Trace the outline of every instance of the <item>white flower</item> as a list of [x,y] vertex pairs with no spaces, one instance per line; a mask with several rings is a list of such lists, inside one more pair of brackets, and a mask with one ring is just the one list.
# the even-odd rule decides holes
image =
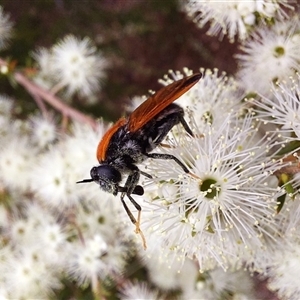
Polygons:
[[194,290],[184,294],[183,299],[212,299],[210,300],[219,299],[238,299],[251,300],[255,298],[254,287],[253,281],[251,279],[250,274],[243,270],[234,271],[230,270],[225,271],[221,268],[217,268],[199,275],[197,280],[194,284]]
[[168,153],[174,155],[182,160],[199,179],[185,174],[178,164],[165,160],[150,160],[147,164],[147,172],[153,176],[160,190],[165,187],[164,191],[151,201],[147,207],[143,206],[144,215],[143,220],[144,226],[161,233],[166,241],[165,247],[175,250],[179,254],[197,258],[201,269],[209,269],[218,264],[226,269],[229,263],[241,263],[246,254],[260,250],[269,238],[276,240],[277,228],[273,221],[274,207],[276,203],[277,188],[269,185],[270,175],[281,165],[273,161],[272,146],[275,137],[265,136],[256,142],[255,138],[258,128],[253,125],[251,117],[247,115],[243,123],[233,118],[227,117],[222,126],[218,129],[208,126],[202,138],[195,127],[194,132],[199,138],[181,139],[181,145],[174,142],[174,148],[168,149]]
[[13,101],[10,97],[6,95],[0,94],[0,115],[7,116],[5,117],[11,116],[12,111],[14,102]]
[[[181,289],[185,291],[192,290],[195,282],[198,276],[198,270],[196,262],[179,255],[174,255],[174,252],[164,247],[166,241],[164,237],[154,232],[148,233],[147,231],[147,251],[140,251],[138,253],[143,263],[147,268],[151,282],[164,291],[176,290]],[[146,213],[145,216],[147,218]]]
[[67,89],[67,94],[71,95],[78,91],[80,95],[89,96],[98,90],[100,86],[99,80],[103,78],[104,74],[104,68],[106,67],[106,63],[103,57],[96,53],[96,48],[88,37],[81,40],[71,35],[69,35],[55,45],[52,49],[52,55],[53,71],[57,81],[60,86],[65,86]]
[[183,7],[189,17],[193,19],[200,27],[204,27],[210,21],[210,28],[207,33],[210,35],[216,35],[220,34],[221,39],[226,33],[231,41],[234,41],[236,35],[241,40],[245,40],[247,37],[250,30],[255,26],[256,22],[267,19],[286,16],[284,9],[280,6],[282,5],[286,7],[291,8],[286,1],[266,1],[262,0],[258,1],[254,0],[244,1],[227,1],[223,0],[219,1],[203,0],[188,0],[184,2]]
[[281,19],[284,17],[288,17],[287,16],[285,9],[286,7],[292,10],[295,8],[291,5],[290,4],[291,2],[287,0],[273,0],[269,1],[261,0],[256,0],[255,3],[257,11],[260,14],[268,19],[274,18],[275,17]]
[[69,97],[76,93],[83,96],[89,96],[88,101],[94,101],[93,96],[99,89],[101,85],[101,80],[104,78],[105,70],[107,63],[102,55],[98,53],[96,48],[93,44],[91,40],[87,37],[81,40],[72,35],[68,35],[64,39],[60,41],[50,49],[40,48],[32,54],[39,66],[39,71],[34,79],[38,84],[48,89],[52,88],[52,92],[57,92],[62,89],[64,89],[66,96]]
[[3,9],[0,5],[0,50],[6,47],[9,40],[11,36],[12,32],[12,22],[8,19],[10,19],[10,16],[9,15],[4,13]]
[[32,249],[27,249],[24,247],[20,253],[15,253],[15,255],[10,257],[8,264],[8,269],[6,275],[6,279],[9,298],[21,299],[22,298],[46,298],[53,290],[61,287],[61,284],[58,278],[58,274],[59,270],[55,270],[52,266],[48,265],[42,260],[40,255],[41,251],[31,252]]
[[39,48],[39,49],[35,51],[32,55],[34,59],[35,59],[37,63],[39,68],[39,72],[34,76],[33,80],[42,87],[46,89],[51,89],[54,85],[56,81],[55,78],[55,70],[53,62],[52,55],[53,55],[51,49],[43,48]]
[[51,120],[46,119],[41,117],[34,117],[31,122],[32,126],[32,132],[33,142],[38,145],[38,147],[42,149],[48,146],[52,143],[53,143],[55,139],[57,136],[57,132],[55,123]]
[[21,245],[28,244],[32,243],[35,238],[33,234],[35,227],[33,222],[29,220],[21,219],[15,219],[13,223],[11,225],[9,229],[9,234],[11,241],[12,244],[17,244]]
[[299,241],[290,249],[285,249],[285,251],[279,251],[273,258],[275,263],[269,268],[268,277],[268,286],[271,290],[275,291],[281,299],[299,299],[300,295],[299,279],[300,265],[300,254]]
[[32,54],[33,57],[37,62],[42,72],[46,74],[46,73],[53,72],[53,70],[51,70],[52,66],[51,61],[51,57],[52,55],[50,50],[46,48],[41,47],[34,52]]
[[102,256],[106,255],[107,251],[107,245],[100,235],[94,235],[93,239],[85,240],[85,245],[73,243],[72,247],[73,249],[73,258],[72,255],[69,259],[70,266],[69,269],[70,274],[73,278],[77,280],[80,285],[84,285],[86,282],[90,282],[101,275],[104,279],[105,275],[102,273],[105,271],[106,267]]
[[99,279],[103,280],[108,276],[121,272],[125,264],[125,254],[126,254],[124,246],[116,239],[112,241],[105,241],[110,237],[105,237],[100,234],[96,234],[90,238],[84,237],[84,244],[72,242],[71,253],[67,261],[67,271],[70,275],[73,278],[77,281],[79,285],[84,285],[91,283],[94,288],[96,286]]
[[66,207],[73,205],[79,200],[75,190],[76,184],[76,178],[70,173],[68,173],[68,164],[67,166],[64,153],[57,149],[52,149],[38,158],[30,174],[31,188],[35,193],[36,197],[43,201],[47,205],[59,208]]
[[123,286],[120,291],[120,299],[123,300],[133,300],[131,299],[142,300],[150,299],[161,300],[166,298],[164,297],[160,297],[158,291],[149,286],[148,286],[146,282],[140,282],[134,281],[136,282],[131,282],[127,281]]
[[252,101],[256,107],[257,117],[261,120],[268,123],[275,124],[278,134],[284,134],[284,136],[290,140],[295,140],[292,133],[296,134],[297,137],[300,138],[300,102],[299,98],[300,94],[300,77],[298,73],[293,77],[288,78],[290,79],[279,83],[272,88],[272,96],[268,98],[264,97],[258,100]]
[[60,226],[47,210],[42,209],[38,204],[30,202],[28,198],[24,205],[17,213],[16,208],[14,208],[14,212],[20,216],[11,219],[9,224],[7,224],[3,231],[6,237],[6,244],[10,251],[10,256],[6,258],[6,265],[0,269],[4,274],[4,279],[7,284],[7,288],[10,298],[19,298],[24,297],[28,298],[45,297],[49,295],[53,290],[61,287],[59,276],[62,270],[62,262],[64,257],[67,257],[66,240],[66,235],[63,234]]
[[245,45],[241,47],[244,53],[235,56],[239,59],[240,69],[237,75],[241,80],[248,91],[262,94],[265,96],[269,96],[272,82],[285,79],[289,76],[300,70],[300,37],[299,32],[300,26],[299,17],[297,16],[289,20],[281,23],[277,23],[272,27],[262,27],[253,34],[252,38],[247,41]]
[[[120,231],[120,229],[124,230],[124,226],[119,217],[120,211],[124,210],[118,197],[109,194],[102,191],[97,188],[97,192],[88,193],[85,200],[84,205],[78,207],[76,213],[76,217],[77,223],[86,237],[91,237],[98,233],[98,234],[102,234],[108,238],[111,243],[115,240],[121,239],[116,232]],[[122,232],[122,241],[126,239],[124,234]],[[128,218],[127,224],[130,225]]]
[[36,149],[30,145],[30,141],[26,135],[22,136],[15,135],[10,133],[10,138],[4,137],[2,142],[0,146],[0,154],[1,158],[0,163],[0,168],[1,180],[7,188],[11,189],[15,189],[19,190],[24,191],[29,188],[30,182],[28,174],[30,171],[34,162],[36,154]]

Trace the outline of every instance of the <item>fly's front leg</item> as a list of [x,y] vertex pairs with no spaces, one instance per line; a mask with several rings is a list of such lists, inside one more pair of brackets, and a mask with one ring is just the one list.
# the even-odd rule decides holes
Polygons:
[[133,192],[138,183],[140,176],[140,171],[136,166],[132,165],[131,168],[131,172],[128,177],[126,181],[124,186],[126,189],[126,193],[127,195],[131,195]]

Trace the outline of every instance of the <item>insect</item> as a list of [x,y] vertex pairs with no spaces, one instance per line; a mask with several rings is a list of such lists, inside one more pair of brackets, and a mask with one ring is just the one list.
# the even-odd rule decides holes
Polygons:
[[[90,172],[91,178],[78,181],[77,183],[95,182],[100,185],[101,189],[114,195],[121,193],[120,199],[131,221],[136,227],[135,232],[141,236],[145,250],[146,248],[146,240],[140,228],[141,216],[141,206],[133,199],[132,195],[143,195],[144,191],[143,187],[138,184],[140,175],[150,178],[153,176],[139,169],[137,165],[148,158],[173,160],[182,168],[184,172],[194,176],[182,162],[176,157],[170,154],[153,153],[152,151],[161,143],[171,129],[177,124],[181,123],[188,134],[194,136],[184,118],[184,110],[178,105],[173,102],[195,85],[200,79],[202,75],[198,73],[174,82],[169,85],[162,88],[150,97],[131,113],[130,117],[119,119],[104,135],[97,148],[97,158],[100,164],[92,168]],[[138,211],[137,219],[134,217],[124,200],[125,196],[129,199]],[[120,186],[123,175],[127,176],[124,186]]]

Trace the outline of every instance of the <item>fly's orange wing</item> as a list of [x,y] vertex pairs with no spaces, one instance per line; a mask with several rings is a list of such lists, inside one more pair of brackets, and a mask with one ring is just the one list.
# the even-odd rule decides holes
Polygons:
[[190,76],[174,82],[171,84],[162,88],[144,102],[137,108],[133,111],[128,120],[128,125],[129,131],[134,132],[141,128],[148,122],[156,116],[156,115],[186,92],[197,83],[202,76],[199,72]]
[[112,136],[120,127],[126,124],[127,120],[124,118],[120,118],[104,135],[98,145],[97,149],[97,153],[96,155],[99,162],[103,162],[105,160],[106,156],[106,152]]
[[[138,130],[154,117],[161,111],[177,99],[186,92],[197,83],[202,76],[199,72],[190,76],[177,81],[161,89],[149,98],[136,109],[133,112],[129,117],[128,122],[128,127],[129,131],[134,132]],[[98,145],[97,150],[97,158],[100,163],[104,161],[106,158],[107,149],[111,140],[112,136],[116,133],[119,128],[127,123],[127,121],[125,118],[121,118],[106,132]]]

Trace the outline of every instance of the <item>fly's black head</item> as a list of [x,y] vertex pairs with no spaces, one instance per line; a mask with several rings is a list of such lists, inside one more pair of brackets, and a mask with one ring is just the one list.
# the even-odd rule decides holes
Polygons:
[[[93,167],[90,172],[91,177],[90,179],[86,179],[76,182],[79,183],[85,183],[94,182],[100,185],[100,188],[104,191],[108,192],[116,196],[119,192],[124,193],[128,193],[128,187],[123,187],[118,185],[121,181],[121,173],[113,167],[108,165],[99,165],[101,166]],[[130,194],[142,195],[144,194],[144,190],[142,186],[138,185],[136,185]]]
[[92,179],[85,179],[81,181],[76,182],[79,183],[85,183],[94,181],[95,183],[99,184],[101,189],[106,192],[108,192],[114,195],[117,195],[119,191],[119,184],[121,180],[121,176],[120,172],[113,167],[108,165],[99,165],[101,166],[93,167],[90,172],[91,178]]
[[113,167],[108,165],[99,165],[101,166],[93,167],[90,172],[91,178],[94,182],[95,182],[100,185],[100,188],[104,191],[111,193],[116,196],[118,192],[118,185],[121,180],[121,176],[120,172]]

